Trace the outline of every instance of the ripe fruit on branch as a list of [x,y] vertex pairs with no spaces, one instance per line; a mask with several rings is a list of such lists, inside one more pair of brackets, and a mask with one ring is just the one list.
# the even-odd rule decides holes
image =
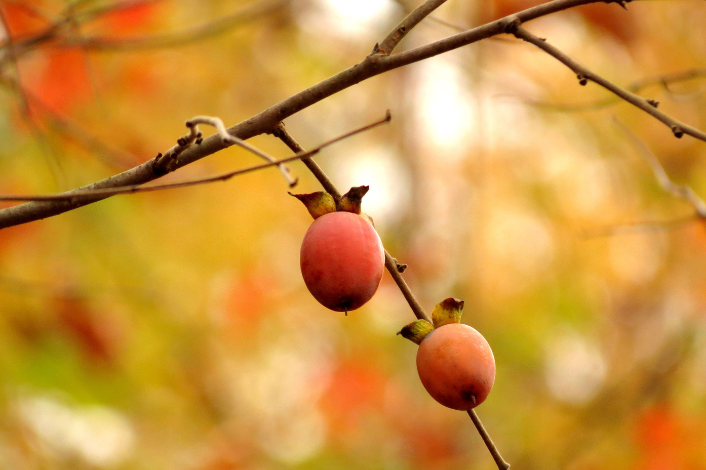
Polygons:
[[427,320],[417,320],[404,327],[399,334],[419,344],[416,361],[418,373],[422,383],[429,394],[442,405],[458,410],[470,410],[483,402],[491,391],[494,381],[496,368],[491,348],[483,336],[472,327],[459,323],[463,302],[450,298],[437,305],[432,316],[436,329]]
[[[296,196],[306,205],[315,220],[309,228],[302,243],[300,254],[300,264],[303,278],[307,287],[316,300],[331,310],[346,312],[357,309],[368,301],[374,295],[380,282],[384,268],[385,258],[383,246],[375,229],[360,211],[360,197],[357,204],[349,205],[348,194],[341,199],[351,211],[329,211],[334,208],[328,203],[322,205],[321,201],[327,200],[324,196],[300,195]],[[350,190],[358,194],[367,192],[367,187],[360,187]],[[329,212],[321,214],[323,206]],[[315,201],[309,205],[306,201]]]

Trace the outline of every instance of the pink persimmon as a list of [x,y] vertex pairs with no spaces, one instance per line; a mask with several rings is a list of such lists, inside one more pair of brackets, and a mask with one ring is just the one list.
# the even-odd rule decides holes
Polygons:
[[478,331],[467,325],[459,323],[450,323],[437,328],[427,335],[420,343],[416,358],[418,372],[422,383],[429,394],[442,405],[457,410],[469,410],[482,403],[487,397],[493,386],[496,368],[492,351],[487,341]]
[[385,260],[384,250],[378,234],[370,223],[360,215],[354,213],[341,211],[328,213],[317,218],[308,229],[301,246],[300,259],[301,270],[306,286],[317,301],[331,310],[347,312],[358,308],[370,300],[378,288],[383,272]]

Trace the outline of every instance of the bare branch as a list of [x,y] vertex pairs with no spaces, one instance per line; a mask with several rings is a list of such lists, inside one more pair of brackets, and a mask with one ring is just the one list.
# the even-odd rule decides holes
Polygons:
[[[187,180],[148,186],[137,185],[100,188],[91,185],[64,193],[51,195],[28,195],[24,196],[14,195],[0,195],[0,201],[18,201],[49,202],[72,205],[78,207],[115,195],[124,194],[130,194],[180,188],[228,180],[236,176],[279,165],[288,162],[311,156],[323,149],[346,138],[356,135],[390,121],[390,116],[388,113],[383,119],[356,129],[330,140],[307,152],[290,157],[266,163],[215,175],[210,177]],[[187,147],[193,141],[199,138],[197,132],[193,130],[194,125],[187,135],[179,139],[179,143],[173,149],[180,146]],[[7,208],[0,212],[24,207],[29,204]],[[10,225],[2,225],[0,220],[0,229]],[[159,155],[155,160],[165,157]]]
[[[309,156],[305,156],[301,158],[301,160],[319,181],[327,192],[332,195],[337,207],[341,198],[341,195],[328,177],[317,163]],[[294,152],[297,154],[301,153],[305,153],[305,151],[299,144],[285,129],[284,123],[282,121],[272,132],[273,135],[278,138]],[[390,117],[389,109],[385,117]]]
[[[390,56],[368,55],[359,63],[295,95],[228,129],[228,133],[243,140],[272,131],[284,119],[330,96],[376,75],[494,36],[506,33],[517,21],[524,22],[581,5],[600,2],[602,0],[554,0],[456,35],[414,49]],[[218,136],[212,136],[205,139],[201,145],[191,146],[184,151],[169,169],[155,164],[154,158],[134,168],[87,186],[81,189],[102,189],[140,185],[165,175],[168,171],[182,167],[221,150],[226,147]],[[56,215],[104,198],[104,196],[92,200],[83,200],[71,205],[63,201],[35,201],[22,205],[0,210],[0,228],[15,225]]]
[[433,11],[447,1],[445,0],[428,0],[407,15],[395,28],[380,44],[373,52],[383,55],[390,55],[399,43],[409,32],[413,28]]
[[[646,88],[654,86],[661,86],[673,99],[677,100],[676,95],[685,95],[682,93],[678,93],[671,89],[670,85],[672,84],[694,80],[702,78],[706,78],[706,68],[695,68],[678,72],[656,76],[647,77],[634,82],[625,88],[627,90],[631,92],[636,93]],[[611,96],[604,99],[589,102],[572,104],[573,103],[556,103],[527,99],[522,99],[523,102],[552,111],[573,112],[578,112],[601,109],[622,102],[621,98],[617,96]],[[680,101],[684,101],[683,97]]]
[[706,203],[693,190],[689,185],[679,185],[675,183],[670,179],[662,165],[646,144],[633,133],[626,125],[616,118],[615,122],[618,127],[628,138],[635,149],[650,167],[661,187],[672,195],[685,201],[693,207],[699,217],[706,219]]
[[650,99],[646,99],[616,85],[586,68],[550,44],[544,39],[534,35],[518,24],[511,32],[517,37],[536,46],[564,64],[576,74],[580,85],[586,85],[590,80],[618,96],[622,99],[651,115],[670,128],[675,137],[680,138],[686,134],[706,142],[706,133],[680,121],[662,112],[657,109],[658,102]]

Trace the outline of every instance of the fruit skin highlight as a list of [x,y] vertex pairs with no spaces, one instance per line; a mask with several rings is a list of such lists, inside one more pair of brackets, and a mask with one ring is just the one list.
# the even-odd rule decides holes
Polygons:
[[340,211],[328,213],[317,218],[309,228],[303,240],[300,253],[300,265],[305,284],[313,296],[324,306],[334,311],[347,312],[358,308],[370,300],[376,291],[382,277],[385,259],[384,250],[378,234],[370,223],[360,215],[350,212]]
[[417,370],[422,383],[429,394],[442,405],[453,409],[467,411],[481,404],[487,397],[493,386],[496,368],[494,358],[488,342],[478,331],[467,325],[459,323],[451,323],[436,328],[421,341],[417,354]]

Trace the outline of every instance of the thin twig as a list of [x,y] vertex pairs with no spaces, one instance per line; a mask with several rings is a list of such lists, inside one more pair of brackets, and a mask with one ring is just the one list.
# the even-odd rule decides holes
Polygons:
[[497,465],[500,470],[508,470],[511,465],[504,460],[498,451],[490,436],[485,429],[474,409],[472,409],[467,412],[490,452]]
[[544,39],[534,35],[520,25],[519,20],[508,32],[513,34],[517,37],[536,46],[565,65],[575,73],[581,85],[586,85],[589,80],[599,85],[654,117],[669,127],[675,137],[680,138],[686,134],[706,142],[706,133],[676,119],[657,109],[658,102],[651,99],[646,99],[616,85],[581,65],[558,49],[550,44]]
[[[368,55],[359,63],[317,84],[294,95],[250,118],[228,129],[228,133],[244,140],[265,133],[271,132],[281,121],[330,96],[365,80],[391,70],[435,56],[487,38],[506,33],[516,20],[524,22],[578,6],[601,2],[601,0],[555,0],[535,6],[515,14],[426,45],[390,56],[375,54]],[[0,210],[0,228],[16,225],[60,214],[81,206],[68,204],[61,201],[35,201],[22,205]],[[90,185],[90,188],[108,188],[143,184],[165,175],[165,169],[154,165],[154,160],[150,160],[138,166]],[[177,169],[201,159],[225,148],[220,138],[212,136],[203,141],[201,145],[191,146],[182,153],[171,169]],[[603,2],[618,3],[618,1],[603,0]]]
[[[236,145],[264,159],[269,162],[276,162],[275,158],[266,153],[254,146],[228,133],[222,120],[218,117],[202,116],[196,116],[186,122],[187,127],[197,129],[197,124],[205,124],[215,127],[224,144],[231,145]],[[299,179],[291,177],[291,170],[287,165],[279,164],[278,168],[285,178],[290,188],[295,187]]]
[[[402,272],[406,269],[407,265],[402,265],[385,250],[385,266],[404,296],[414,314],[417,319],[421,319],[431,322],[430,318],[416,298],[402,276]],[[468,413],[500,470],[506,470],[511,467],[501,456],[498,450],[476,414],[474,410],[469,410]],[[326,191],[340,199],[340,193],[333,183],[323,172],[314,161],[310,161],[312,166],[307,165],[312,171]],[[296,152],[300,152],[304,150],[286,130],[282,124],[273,134],[280,139],[292,150]]]
[[[671,84],[694,80],[706,77],[706,68],[694,68],[675,73],[656,76],[647,77],[634,82],[624,89],[636,93],[646,88],[654,86],[659,86],[675,100],[678,93],[668,87]],[[601,109],[622,102],[622,99],[618,96],[611,96],[604,99],[581,103],[558,103],[527,99],[522,99],[522,101],[528,104],[552,111],[571,112],[580,112]],[[681,101],[685,100],[682,93],[682,97]]]
[[[398,270],[397,262],[385,249],[385,264],[388,271],[393,278],[400,289],[415,315],[419,319],[424,319],[430,322],[430,318],[423,309],[413,294]],[[307,159],[301,158],[327,192],[332,195],[337,202],[340,198],[341,194],[332,181],[323,171],[316,162],[309,158]],[[283,124],[276,128],[276,130],[272,133],[293,151],[297,153],[304,152],[304,149],[298,143],[286,130]],[[388,120],[390,115],[388,111]]]
[[[328,176],[324,172],[320,166],[309,156],[305,156],[300,159],[315,176],[327,192],[332,195],[337,205],[338,205],[341,195]],[[304,153],[306,152],[299,144],[286,130],[283,121],[272,132],[273,135],[278,138],[291,150],[297,154]],[[390,118],[389,109],[386,114],[386,118]]]
[[433,11],[447,1],[445,0],[427,0],[427,1],[409,13],[377,47],[373,52],[383,55],[390,55],[402,39],[420,22]]
[[[221,181],[226,181],[236,176],[279,165],[317,154],[320,150],[340,141],[383,124],[389,122],[389,116],[382,119],[349,132],[330,140],[307,152],[300,154],[266,163],[207,177],[148,186],[138,185],[103,188],[96,189],[95,185],[91,185],[64,193],[49,195],[0,195],[0,201],[50,201],[66,203],[79,207],[114,195],[140,193],[193,186]],[[189,134],[181,139],[191,138],[196,139],[195,134]]]
[[706,202],[696,194],[690,186],[686,185],[678,185],[671,180],[664,168],[657,158],[647,145],[640,139],[623,123],[619,119],[615,118],[615,122],[618,128],[626,135],[630,142],[637,152],[646,162],[650,167],[657,180],[662,188],[674,196],[687,202],[695,209],[698,216],[702,218],[706,219]]

